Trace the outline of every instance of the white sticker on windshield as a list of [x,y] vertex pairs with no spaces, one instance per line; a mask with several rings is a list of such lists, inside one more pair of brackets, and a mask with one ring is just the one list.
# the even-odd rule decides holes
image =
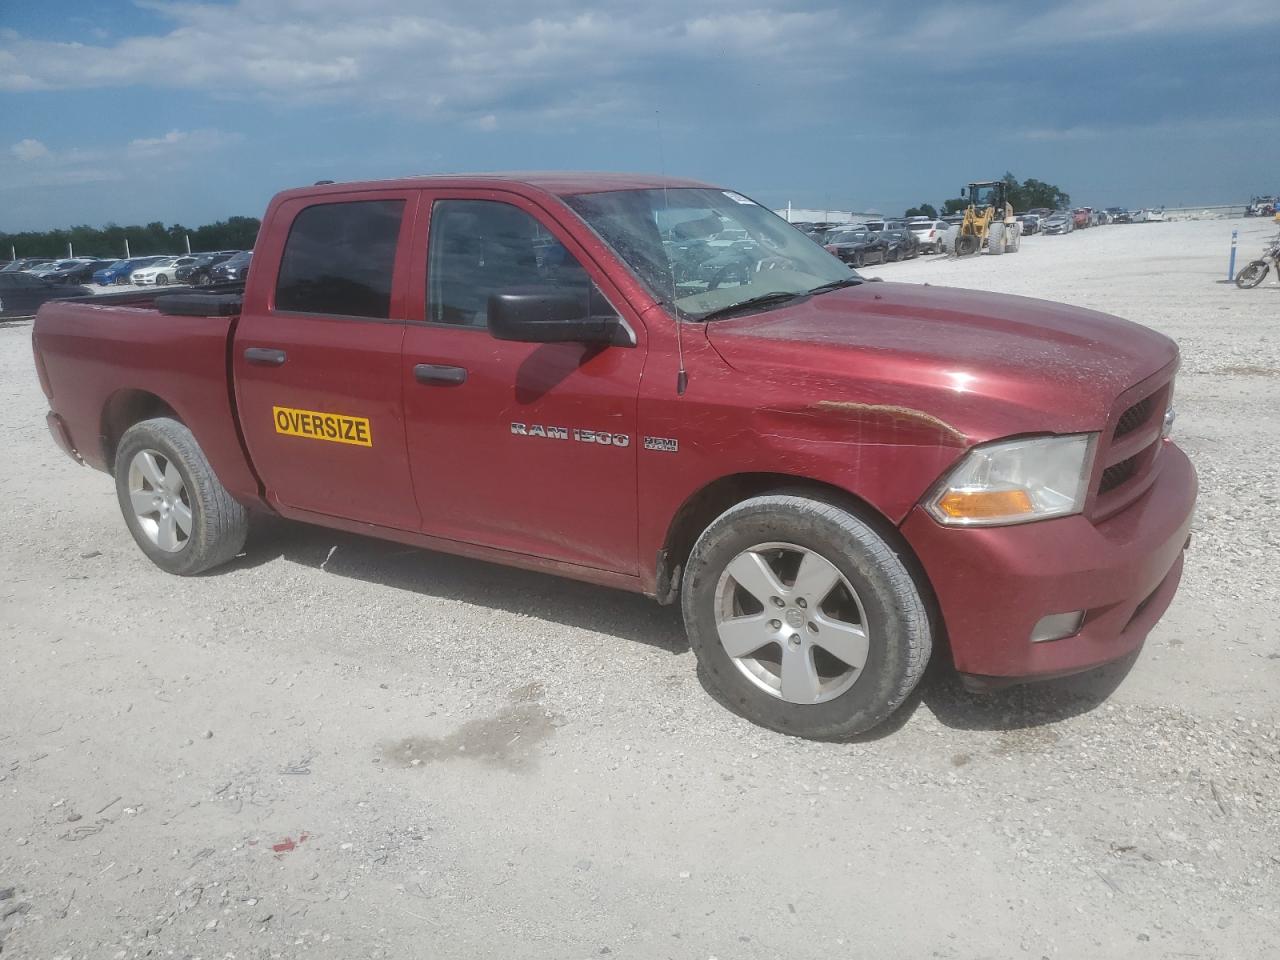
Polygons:
[[740,204],[751,205],[755,205],[753,201],[743,195],[730,191],[723,191],[724,195],[735,202]]

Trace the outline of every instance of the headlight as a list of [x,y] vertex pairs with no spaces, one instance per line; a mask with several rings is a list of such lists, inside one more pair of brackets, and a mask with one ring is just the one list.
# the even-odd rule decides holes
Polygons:
[[1079,513],[1083,510],[1092,463],[1096,434],[1080,434],[996,442],[975,448],[946,476],[926,502],[926,507],[936,520],[946,525],[977,526],[1015,524]]

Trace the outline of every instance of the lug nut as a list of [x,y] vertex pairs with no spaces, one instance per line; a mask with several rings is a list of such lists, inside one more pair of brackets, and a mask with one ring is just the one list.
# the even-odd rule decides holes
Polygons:
[[792,647],[799,647],[801,643],[801,637],[797,634],[793,634],[790,638],[789,642]]
[[781,621],[774,619],[769,622],[770,628],[776,631],[781,629]]
[[796,603],[801,609],[807,607],[807,602],[802,596],[801,598],[797,598]]
[[783,600],[779,597],[775,596],[771,598],[771,602],[777,607],[782,607],[785,605]]

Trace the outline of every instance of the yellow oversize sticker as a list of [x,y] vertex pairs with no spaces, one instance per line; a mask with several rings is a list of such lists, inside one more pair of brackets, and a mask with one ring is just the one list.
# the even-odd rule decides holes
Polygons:
[[366,418],[277,406],[273,406],[273,416],[276,432],[281,434],[368,447],[372,446],[370,423]]

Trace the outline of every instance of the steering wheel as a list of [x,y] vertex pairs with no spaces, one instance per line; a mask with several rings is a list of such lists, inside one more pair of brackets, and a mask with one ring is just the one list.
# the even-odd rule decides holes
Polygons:
[[786,259],[777,257],[766,257],[755,262],[753,267],[747,260],[730,263],[719,269],[708,283],[707,292],[717,289],[721,283],[728,279],[734,271],[742,271],[746,276],[746,282],[750,282],[752,276],[768,270],[783,268],[789,265]]

